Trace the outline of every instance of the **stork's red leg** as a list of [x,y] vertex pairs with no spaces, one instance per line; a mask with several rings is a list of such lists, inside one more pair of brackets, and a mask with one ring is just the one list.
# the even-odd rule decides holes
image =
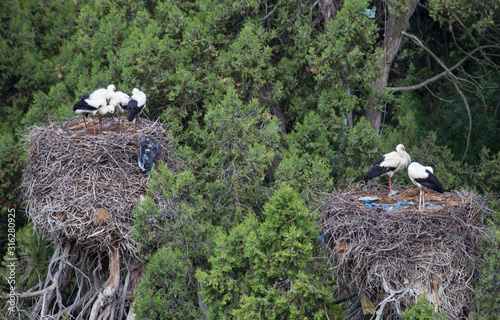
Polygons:
[[392,187],[391,182],[391,178],[389,175],[389,184],[390,190],[389,195],[391,198],[392,194]]
[[88,132],[86,124],[86,119],[85,114],[82,114],[85,128],[86,132],[87,134]]

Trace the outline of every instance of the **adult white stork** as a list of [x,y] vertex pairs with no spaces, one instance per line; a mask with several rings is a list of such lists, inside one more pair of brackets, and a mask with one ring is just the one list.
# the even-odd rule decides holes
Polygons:
[[135,119],[137,118],[135,125],[135,129],[137,129],[137,123],[139,115],[140,115],[146,106],[146,95],[141,91],[137,88],[134,88],[132,92],[132,97],[131,95],[130,100],[127,106],[128,112],[128,121],[131,122]]
[[121,123],[120,121],[121,126],[120,129],[124,128],[123,127],[123,117],[124,111],[128,110],[127,109],[127,106],[130,100],[130,96],[120,91],[117,91],[113,93],[109,102],[109,106],[110,105],[117,109],[119,113],[119,119],[121,113]]
[[424,206],[424,195],[423,186],[440,193],[444,193],[444,188],[442,184],[435,175],[431,166],[424,166],[416,162],[412,162],[408,167],[408,175],[413,183],[419,187],[419,210]]
[[[87,95],[82,96],[78,102],[73,106],[73,111],[76,113],[82,113],[86,132],[88,132],[86,124],[86,117],[91,113],[95,119],[95,115],[101,107],[105,107],[108,103],[111,96],[116,89],[114,85],[110,84],[106,89],[102,88],[98,89],[92,93]],[[93,122],[94,131],[95,135],[95,124]]]
[[406,153],[405,148],[403,144],[398,144],[395,151],[391,152],[383,155],[383,156],[376,160],[364,177],[364,181],[367,182],[379,176],[385,175],[385,174],[389,175],[389,185],[390,189],[389,196],[393,195],[392,194],[392,190],[391,179],[395,172],[407,167],[411,163],[411,159],[410,154]]

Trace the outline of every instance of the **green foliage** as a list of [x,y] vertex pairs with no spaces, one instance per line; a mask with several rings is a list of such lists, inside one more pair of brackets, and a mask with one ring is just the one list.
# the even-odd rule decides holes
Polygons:
[[496,235],[494,239],[494,243],[492,247],[482,254],[481,260],[483,263],[481,270],[481,275],[476,293],[477,303],[477,308],[473,314],[473,319],[490,319],[497,318],[500,313],[500,232],[498,229],[495,231]]
[[[439,80],[423,89],[403,94],[371,91],[379,72],[374,66],[382,54],[386,16],[381,9],[374,20],[362,14],[368,2],[361,0],[344,1],[335,18],[325,23],[316,2],[283,1],[278,4],[259,1],[156,1],[136,2],[127,0],[67,1],[14,0],[0,3],[0,91],[1,95],[0,167],[2,211],[20,206],[17,192],[25,153],[18,137],[23,127],[43,123],[48,115],[72,116],[72,106],[80,96],[111,83],[126,93],[139,86],[149,97],[145,116],[167,122],[183,163],[176,174],[162,164],[152,172],[147,196],[134,212],[134,235],[142,250],[144,261],[152,260],[148,275],[151,281],[141,287],[145,295],[161,288],[154,283],[156,279],[169,288],[181,288],[186,307],[179,315],[169,309],[172,299],[161,289],[151,305],[141,299],[141,310],[172,311],[164,317],[195,317],[197,286],[182,273],[199,269],[205,273],[215,314],[245,318],[321,317],[322,312],[333,314],[326,291],[332,281],[311,257],[314,217],[304,218],[304,214],[318,205],[322,193],[360,180],[372,162],[384,152],[392,151],[398,143],[404,143],[413,160],[432,166],[447,190],[466,187],[493,195],[499,192],[500,146],[497,111],[499,78],[493,49],[485,49],[453,71],[470,86],[462,90],[469,102],[473,122],[469,149],[462,164],[469,119],[454,86]],[[422,37],[425,43],[441,43],[431,48],[447,66],[453,66],[468,52],[496,40],[500,7],[496,2],[451,1],[431,0],[427,10],[417,10],[407,30]],[[419,48],[406,39],[390,73],[389,85],[411,85],[443,71]],[[362,116],[375,97],[380,102],[376,107],[385,111],[382,135],[378,136]],[[173,277],[159,271],[159,263],[167,264],[180,273]],[[272,201],[268,197],[284,183],[293,186],[295,192],[278,190]],[[411,183],[405,174],[398,174],[407,184]],[[283,216],[288,210],[300,217]],[[273,221],[270,212],[284,221]],[[484,282],[485,293],[493,290]],[[320,302],[327,306],[320,312]]]
[[380,138],[373,129],[370,123],[363,118],[358,122],[353,129],[347,132],[345,142],[345,150],[340,160],[337,165],[338,170],[345,178],[347,183],[353,182],[361,180],[363,176],[367,171],[372,162],[380,156],[380,153],[376,150],[380,144]]
[[443,184],[446,190],[459,189],[461,185],[465,185],[466,177],[458,174],[463,169],[458,161],[454,161],[451,150],[445,146],[441,146],[436,143],[436,132],[430,131],[426,139],[419,141],[418,145],[408,149],[412,157],[412,161],[418,162],[424,165],[433,167],[435,174]]
[[474,183],[480,188],[482,192],[487,193],[500,194],[500,175],[498,174],[500,171],[500,152],[491,156],[490,155],[490,150],[485,147],[482,148],[480,155],[480,164],[477,173],[474,177]]
[[[15,266],[15,280],[16,292],[23,292],[36,286],[39,282],[41,278],[44,278],[48,267],[47,261],[49,261],[54,249],[54,248],[47,243],[38,232],[33,232],[33,223],[28,223],[22,228],[16,231],[15,236],[15,242],[11,249],[7,251],[3,258],[2,265],[2,274],[6,275],[10,275],[10,271],[9,267],[13,262]],[[10,288],[6,284],[6,278],[1,277],[2,288]],[[20,213],[16,211],[16,216]]]
[[163,247],[155,253],[148,263],[144,277],[141,282],[134,300],[134,309],[139,319],[150,319],[154,320],[165,319],[198,319],[202,318],[201,309],[194,303],[196,300],[196,292],[186,284],[193,281],[190,263],[184,259],[184,255],[178,248],[174,249]]
[[434,309],[434,305],[424,296],[426,295],[420,295],[416,304],[414,304],[411,308],[404,311],[403,314],[403,318],[406,320],[444,320],[448,319],[445,311],[441,310],[440,312],[436,313]]
[[500,210],[498,210],[498,199],[496,199],[496,206],[497,211],[492,213],[489,224],[490,237],[483,239],[485,250],[475,255],[475,265],[480,271],[480,277],[475,291],[476,299],[476,305],[471,319],[480,319],[482,320],[498,318],[500,314]]
[[259,105],[258,100],[251,100],[247,103],[240,100],[235,90],[231,86],[227,86],[220,92],[216,92],[215,95],[223,95],[223,99],[218,103],[208,105],[198,141],[191,146],[193,150],[200,150],[195,159],[195,168],[201,171],[206,175],[204,179],[206,183],[204,192],[208,193],[213,200],[214,209],[217,214],[221,214],[225,219],[235,214],[234,218],[239,219],[242,213],[262,204],[265,200],[264,191],[261,187],[265,182],[267,169],[269,169],[276,154],[276,149],[279,139],[278,121]]
[[208,317],[215,319],[235,318],[242,319],[305,319],[327,319],[326,314],[333,309],[331,291],[334,286],[333,279],[329,278],[328,273],[318,273],[319,262],[314,255],[314,248],[318,238],[315,215],[310,215],[295,191],[285,184],[278,190],[264,207],[262,224],[255,215],[249,214],[242,223],[231,229],[227,235],[222,229],[217,233],[214,250],[209,260],[211,267],[208,271],[197,270],[196,276],[203,285],[202,294],[208,307]]
[[[144,201],[140,203],[134,211],[134,226],[132,232],[147,257],[164,245],[173,244],[182,244],[188,251],[192,259],[197,260],[196,255],[204,255],[208,249],[202,240],[207,237],[206,233],[209,226],[201,225],[196,222],[203,222],[205,209],[203,198],[196,189],[196,180],[192,172],[184,171],[174,175],[164,163],[151,172],[151,181]],[[161,198],[168,202],[167,210],[158,211],[155,199]]]

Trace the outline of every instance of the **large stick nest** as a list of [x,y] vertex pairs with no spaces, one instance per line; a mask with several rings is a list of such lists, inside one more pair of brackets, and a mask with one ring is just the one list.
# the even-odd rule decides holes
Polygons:
[[[353,285],[376,306],[377,317],[399,318],[403,309],[415,303],[418,295],[424,294],[435,306],[436,310],[444,309],[450,318],[458,318],[473,305],[473,286],[479,274],[474,270],[471,256],[481,250],[481,241],[486,235],[483,220],[490,212],[485,205],[485,199],[466,190],[447,192],[441,195],[426,189],[425,200],[429,205],[420,210],[413,203],[418,203],[418,189],[410,189],[391,199],[384,196],[385,192],[367,186],[357,185],[348,190],[338,191],[328,195],[323,209],[319,225],[339,278]],[[381,199],[370,204],[359,199],[364,196],[376,196]],[[400,206],[393,204],[397,201],[405,201],[408,205]],[[365,304],[363,308],[370,309]]]
[[141,118],[141,127],[135,131],[131,128],[120,133],[118,119],[107,119],[104,123],[103,132],[94,135],[91,124],[88,135],[84,129],[82,119],[72,119],[64,122],[50,121],[43,126],[35,126],[28,129],[25,138],[29,145],[29,156],[22,183],[28,214],[37,228],[45,232],[51,240],[61,243],[65,240],[72,240],[79,244],[98,247],[102,249],[119,244],[124,250],[134,253],[136,248],[130,236],[130,228],[133,224],[132,215],[135,205],[146,192],[149,175],[140,172],[137,161],[140,144],[143,138],[148,138],[155,143],[161,140],[161,146],[154,165],[163,160],[171,170],[176,171],[177,161],[171,150],[171,140],[164,125]]

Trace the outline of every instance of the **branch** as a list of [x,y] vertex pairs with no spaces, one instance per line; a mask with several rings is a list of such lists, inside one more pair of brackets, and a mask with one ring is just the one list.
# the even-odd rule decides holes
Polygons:
[[[479,48],[481,48],[478,44],[476,40],[468,28],[466,27],[455,13],[453,13],[453,15],[456,20],[460,25],[467,33],[474,43],[480,50],[482,55],[497,72],[498,74],[499,69],[497,65]],[[460,50],[466,54],[460,47],[460,46],[457,45],[457,46]]]
[[[24,293],[17,294],[15,295],[17,299],[25,298],[29,298],[38,296],[42,295],[48,291],[52,290],[55,288],[55,284],[54,282],[51,286],[44,288],[46,289],[31,292],[29,291],[28,291]],[[10,298],[10,296],[4,295],[2,296],[0,296],[0,300],[6,300]]]
[[458,79],[434,53],[429,49],[415,36],[402,31],[403,35],[409,38],[415,43],[423,49],[432,57],[436,60],[443,69],[445,69],[445,74],[448,74],[453,82],[455,88],[461,97],[463,101],[466,108],[469,120],[469,125],[466,143],[466,145],[463,156],[461,160],[462,164],[467,153],[470,141],[471,130],[472,126],[472,118],[470,108],[467,100],[465,96],[458,86]]
[[[445,71],[416,85],[401,87],[387,87],[386,90],[393,92],[404,92],[413,91],[421,88],[426,86],[431,83],[440,79],[445,76],[449,72],[445,70]],[[494,45],[488,45],[479,47],[473,50],[465,57],[456,64],[448,69],[449,71],[453,71],[470,58],[471,58],[474,53],[481,50],[486,49],[493,48],[500,49],[500,46]]]

